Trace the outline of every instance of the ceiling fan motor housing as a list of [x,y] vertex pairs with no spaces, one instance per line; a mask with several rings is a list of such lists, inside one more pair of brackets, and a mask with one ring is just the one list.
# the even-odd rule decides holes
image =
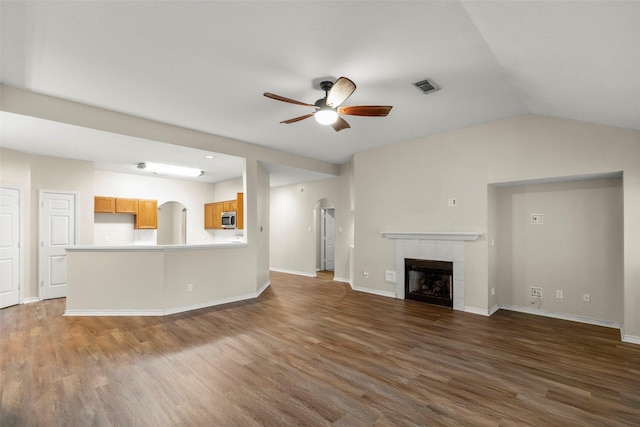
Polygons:
[[324,81],[320,83],[320,87],[323,91],[327,92],[332,88],[333,84],[333,82],[329,81]]

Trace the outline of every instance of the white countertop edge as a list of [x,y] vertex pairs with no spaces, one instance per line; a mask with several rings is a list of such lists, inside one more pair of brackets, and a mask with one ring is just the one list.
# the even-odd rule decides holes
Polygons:
[[125,252],[129,251],[134,252],[136,251],[141,252],[145,251],[150,252],[183,251],[196,250],[218,249],[237,248],[244,248],[248,246],[246,242],[240,242],[236,243],[224,243],[197,245],[137,245],[115,246],[104,246],[82,245],[70,246],[65,248],[67,252]]
[[483,233],[475,232],[402,232],[384,231],[379,234],[389,239],[411,239],[434,240],[470,241],[476,240]]

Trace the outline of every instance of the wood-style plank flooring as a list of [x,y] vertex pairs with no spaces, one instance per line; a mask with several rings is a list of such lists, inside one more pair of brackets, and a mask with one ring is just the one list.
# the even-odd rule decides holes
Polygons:
[[607,426],[640,425],[640,346],[621,342],[618,330],[505,311],[486,317],[407,300],[403,301],[352,291],[348,285],[331,281],[326,275],[313,279],[272,272],[272,285],[257,300],[163,317],[63,317],[65,299],[60,299],[0,309],[0,426],[327,426]]

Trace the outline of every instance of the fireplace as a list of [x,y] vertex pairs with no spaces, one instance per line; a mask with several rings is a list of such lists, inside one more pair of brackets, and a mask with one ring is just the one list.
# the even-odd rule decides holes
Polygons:
[[405,258],[405,298],[453,308],[453,262]]

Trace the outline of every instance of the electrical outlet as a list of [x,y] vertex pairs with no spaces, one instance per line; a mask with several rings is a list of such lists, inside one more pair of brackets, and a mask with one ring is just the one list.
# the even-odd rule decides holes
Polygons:
[[533,297],[542,298],[542,288],[540,287],[531,287],[531,296]]
[[491,295],[495,295],[495,287],[491,287]]
[[559,299],[563,299],[563,291],[561,290],[556,290],[556,298]]
[[189,292],[193,291],[193,284],[188,284],[187,289],[188,289],[188,293]]
[[583,302],[587,302],[587,303],[591,302],[591,297],[589,293],[584,293],[583,296]]
[[543,224],[543,214],[531,214],[531,224]]
[[369,272],[365,270],[364,272],[363,270],[363,274],[365,278],[368,278],[369,276]]
[[457,206],[457,199],[455,198],[449,198],[448,201],[448,205],[449,207],[453,207]]

